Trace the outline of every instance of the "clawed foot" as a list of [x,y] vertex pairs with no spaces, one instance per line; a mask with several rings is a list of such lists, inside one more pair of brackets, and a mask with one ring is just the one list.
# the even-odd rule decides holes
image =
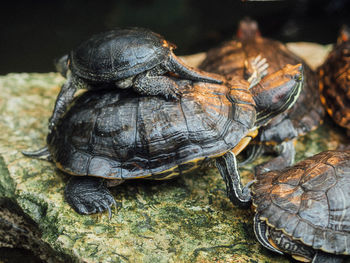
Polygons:
[[250,187],[250,186],[256,182],[257,182],[257,180],[253,180],[249,182],[242,188],[243,195],[244,194],[246,196],[250,195],[251,194]]
[[103,180],[99,178],[89,177],[81,177],[75,176],[70,179],[66,187],[65,192],[65,197],[67,201],[72,207],[74,210],[80,214],[90,214],[102,212],[108,209],[109,217],[111,219],[111,206],[116,204],[115,200],[104,184]]
[[246,67],[247,73],[250,77],[248,79],[249,84],[250,82],[250,87],[252,87],[258,84],[263,77],[267,75],[268,71],[267,71],[269,66],[267,62],[266,58],[262,58],[259,54],[256,58],[252,59],[248,62],[247,63]]
[[165,88],[165,89],[161,91],[161,95],[162,95],[168,100],[179,100],[182,94],[182,93],[179,87],[174,85],[175,86]]

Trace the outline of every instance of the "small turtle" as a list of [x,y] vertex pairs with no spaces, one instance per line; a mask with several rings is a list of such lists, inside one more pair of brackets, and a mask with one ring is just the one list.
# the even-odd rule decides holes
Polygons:
[[[344,255],[350,255],[350,151],[325,151],[298,163],[294,166],[257,175],[255,180],[243,188],[236,173],[233,177],[234,188],[240,197],[235,203],[243,207],[250,206],[252,200],[255,209],[254,230],[257,240],[267,249],[281,254],[285,253],[302,262],[325,263],[341,263]],[[218,168],[224,173],[228,173],[225,167],[230,166],[235,163],[235,159],[226,154],[219,162]],[[225,178],[232,178],[231,174],[227,174]],[[251,194],[247,189],[251,184]]]
[[257,23],[249,19],[244,19],[240,23],[237,35],[237,39],[228,41],[218,47],[208,51],[206,58],[199,67],[200,68],[207,71],[220,74],[228,78],[235,75],[250,76],[251,70],[247,63],[251,58],[260,54],[267,59],[269,65],[268,74],[278,71],[287,64],[293,64],[302,63],[304,67],[304,75],[305,81],[303,89],[295,105],[287,111],[279,115],[259,130],[259,134],[247,149],[250,155],[244,163],[251,161],[265,151],[277,153],[277,157],[264,164],[257,166],[256,169],[265,171],[273,169],[281,169],[292,164],[294,160],[295,151],[293,141],[294,138],[301,136],[315,129],[321,124],[325,113],[319,98],[316,74],[309,68],[305,62],[290,51],[281,42],[261,37]]
[[68,54],[59,59],[56,68],[63,75],[67,77],[67,81],[62,87],[56,101],[54,111],[50,119],[49,128],[52,129],[59,118],[65,111],[67,107],[72,100],[74,94],[78,88],[92,89],[111,88],[120,88],[122,89],[131,87],[140,94],[151,95],[161,95],[167,98],[171,98],[176,99],[180,94],[177,83],[164,74],[171,73],[176,75],[180,78],[198,81],[205,81],[213,83],[221,83],[221,81],[214,76],[187,66],[178,58],[174,55],[173,50],[176,46],[167,41],[161,36],[149,30],[140,28],[132,28],[128,29],[119,29],[103,33],[93,36]]
[[348,136],[350,133],[350,58],[350,30],[348,27],[344,26],[341,31],[338,41],[330,53],[322,66],[318,70],[320,80],[319,85],[320,94],[322,103],[325,107],[328,113],[338,125],[347,129]]
[[[110,206],[115,201],[105,186],[121,183],[125,180],[141,178],[159,180],[169,179],[198,167],[208,159],[219,158],[229,152],[236,156],[257,133],[257,128],[276,115],[288,109],[296,100],[303,84],[301,64],[293,66],[288,65],[282,70],[266,77],[254,86],[240,77],[232,79],[224,85],[173,79],[184,89],[180,101],[168,100],[154,96],[142,96],[121,90],[88,91],[80,96],[58,122],[54,129],[47,136],[47,148],[35,152],[23,154],[33,157],[40,157],[48,153],[59,169],[74,176],[69,181],[65,191],[66,200],[78,213],[89,214],[103,211],[107,209],[110,213]],[[226,189],[229,197],[233,195],[229,183]],[[258,61],[257,65],[265,66]],[[258,82],[252,79],[252,83]]]

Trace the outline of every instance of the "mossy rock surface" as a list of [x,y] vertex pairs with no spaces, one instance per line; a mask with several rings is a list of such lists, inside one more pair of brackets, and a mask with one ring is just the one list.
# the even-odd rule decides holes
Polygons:
[[[235,208],[226,197],[225,186],[216,168],[209,167],[169,181],[131,181],[111,189],[117,203],[110,221],[107,213],[85,216],[75,213],[64,200],[63,193],[65,185],[69,177],[58,170],[49,162],[27,158],[21,154],[21,150],[36,149],[44,146],[47,130],[47,125],[57,93],[64,79],[54,72],[46,74],[11,74],[0,77],[0,207],[0,246],[28,248],[46,261],[105,262],[269,262],[289,262],[288,258],[271,253],[259,245],[254,236],[252,223],[253,211]],[[327,149],[334,149],[341,143],[345,143],[344,131],[336,126],[327,118],[325,123],[315,131],[300,139],[297,144],[297,161]],[[252,166],[241,168],[244,182],[252,180]],[[16,231],[20,231],[26,238],[19,239]]]

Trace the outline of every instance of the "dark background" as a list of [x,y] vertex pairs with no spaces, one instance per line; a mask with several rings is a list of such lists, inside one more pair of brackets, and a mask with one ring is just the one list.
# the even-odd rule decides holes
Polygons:
[[164,35],[166,39],[176,44],[179,48],[174,52],[178,55],[184,55],[203,51],[221,42],[234,36],[238,21],[247,15],[258,21],[263,35],[285,41],[310,41],[324,44],[335,42],[340,26],[344,23],[350,24],[350,0],[284,0],[269,2],[254,2],[235,0],[217,0],[213,1],[199,0],[122,0],[90,1],[78,0],[72,1],[66,0],[14,1],[2,1],[0,9],[0,74],[5,74],[11,72],[48,72],[54,70],[53,59],[62,55],[93,34],[117,27],[134,26],[145,27]]

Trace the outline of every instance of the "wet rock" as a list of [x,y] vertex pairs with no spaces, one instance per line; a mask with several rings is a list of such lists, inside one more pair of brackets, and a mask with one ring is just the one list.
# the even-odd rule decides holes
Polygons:
[[[50,262],[70,261],[81,262],[253,262],[288,262],[287,258],[271,253],[261,247],[255,239],[252,226],[253,212],[235,208],[225,195],[225,186],[216,168],[208,168],[168,181],[134,181],[123,184],[111,189],[117,203],[110,221],[107,213],[97,215],[83,216],[75,213],[63,199],[63,191],[69,176],[62,173],[51,163],[44,161],[27,158],[20,154],[22,150],[37,149],[44,145],[47,129],[47,123],[53,107],[54,100],[64,79],[54,72],[46,74],[11,74],[0,77],[0,224],[0,246],[25,248],[31,250],[43,260]],[[311,134],[300,139],[297,145],[297,160],[327,149],[334,149],[345,140],[342,130],[333,126],[329,119],[325,124]],[[242,169],[244,183],[252,179],[252,165]]]

